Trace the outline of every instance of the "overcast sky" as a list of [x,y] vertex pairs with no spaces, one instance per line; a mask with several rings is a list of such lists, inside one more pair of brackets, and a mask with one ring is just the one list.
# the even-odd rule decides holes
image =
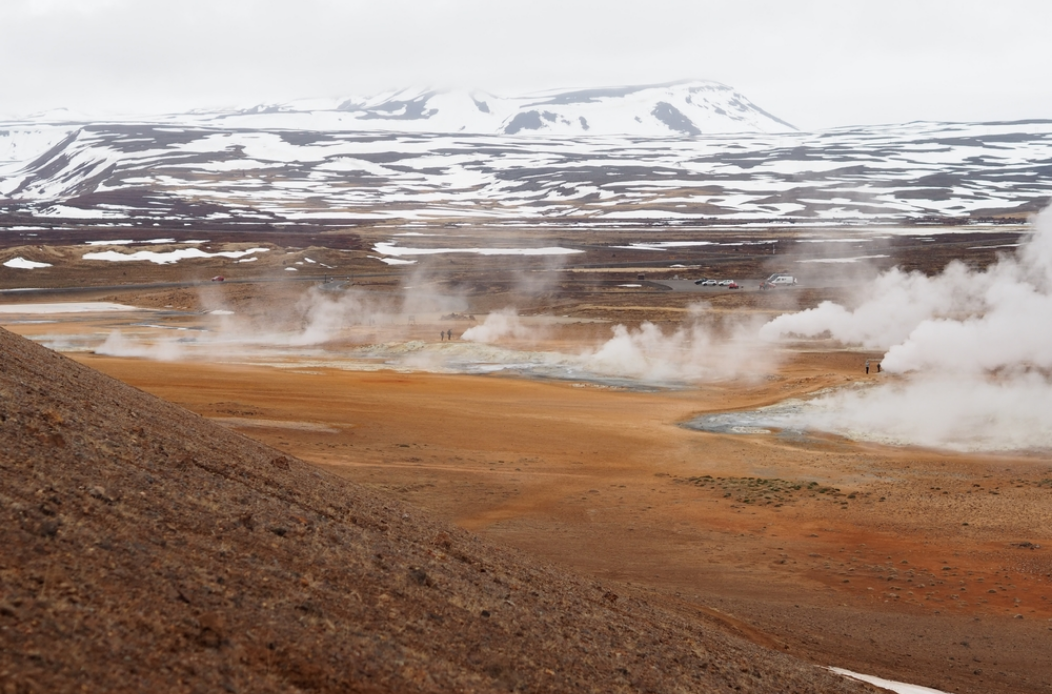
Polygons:
[[848,125],[924,120],[965,121],[1052,118],[1052,3],[1047,0],[516,0],[0,0],[0,63],[3,67],[0,118],[63,107],[91,115],[160,112],[278,102],[307,97],[364,95],[409,86],[476,87],[507,96],[552,89],[659,83],[687,79],[712,79],[731,86],[764,109],[806,131]]

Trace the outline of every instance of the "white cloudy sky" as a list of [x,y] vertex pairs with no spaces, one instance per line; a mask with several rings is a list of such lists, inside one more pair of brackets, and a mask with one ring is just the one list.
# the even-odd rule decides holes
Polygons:
[[761,107],[803,129],[916,120],[965,121],[1052,118],[1052,57],[1046,40],[1052,28],[1052,1],[1031,0],[433,0],[0,0],[0,63],[3,67],[0,118],[60,107],[91,114],[143,113],[283,101],[304,97],[365,95],[406,86],[480,87],[504,96],[548,89],[656,83],[695,78],[717,80],[736,88]]

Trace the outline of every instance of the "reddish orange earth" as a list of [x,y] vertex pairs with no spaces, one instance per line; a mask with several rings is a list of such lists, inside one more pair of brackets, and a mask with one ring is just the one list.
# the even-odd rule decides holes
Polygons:
[[625,585],[689,612],[705,612],[761,643],[783,648],[813,661],[952,691],[1046,691],[1052,679],[1052,465],[1046,457],[973,455],[861,444],[839,438],[706,434],[679,425],[700,413],[757,407],[859,378],[865,354],[833,350],[791,353],[777,375],[760,383],[725,383],[684,391],[634,392],[580,383],[546,382],[504,377],[260,367],[201,363],[164,363],[76,354],[83,363],[367,486],[381,488],[497,542],[521,548],[544,560]]

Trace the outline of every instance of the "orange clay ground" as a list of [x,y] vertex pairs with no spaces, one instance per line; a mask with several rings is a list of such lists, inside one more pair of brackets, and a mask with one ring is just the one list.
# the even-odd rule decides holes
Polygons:
[[758,383],[722,383],[685,391],[635,392],[579,383],[545,382],[506,377],[259,367],[229,364],[167,363],[79,354],[74,358],[96,369],[363,484],[383,489],[497,542],[518,547],[540,558],[642,592],[690,612],[705,612],[751,638],[811,660],[951,691],[1046,691],[1052,678],[1052,466],[1045,457],[993,457],[861,444],[833,437],[709,434],[678,426],[699,413],[757,407],[864,377],[860,365],[870,354],[831,349],[791,352],[777,375]]

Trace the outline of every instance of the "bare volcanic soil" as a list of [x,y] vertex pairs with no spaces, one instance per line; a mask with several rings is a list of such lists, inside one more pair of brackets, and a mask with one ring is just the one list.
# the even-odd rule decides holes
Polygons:
[[[831,350],[789,353],[777,374],[758,382],[713,384],[684,391],[631,391],[593,385],[505,377],[342,370],[306,360],[296,368],[192,362],[168,363],[78,353],[78,360],[340,476],[397,497],[495,542],[591,577],[622,596],[640,595],[691,620],[701,613],[757,643],[809,660],[947,691],[974,694],[1044,692],[1051,681],[1048,523],[1051,482],[1045,457],[971,455],[914,448],[864,444],[829,436],[778,436],[702,433],[675,425],[700,412],[745,410],[860,379],[864,353]],[[436,335],[438,325],[415,326]]]
[[361,692],[546,691],[865,692],[874,689],[727,634],[704,616],[666,611],[631,594],[536,563],[512,551],[499,549],[389,497],[347,482],[0,329],[0,470],[0,678],[5,692],[106,691],[357,691]]

